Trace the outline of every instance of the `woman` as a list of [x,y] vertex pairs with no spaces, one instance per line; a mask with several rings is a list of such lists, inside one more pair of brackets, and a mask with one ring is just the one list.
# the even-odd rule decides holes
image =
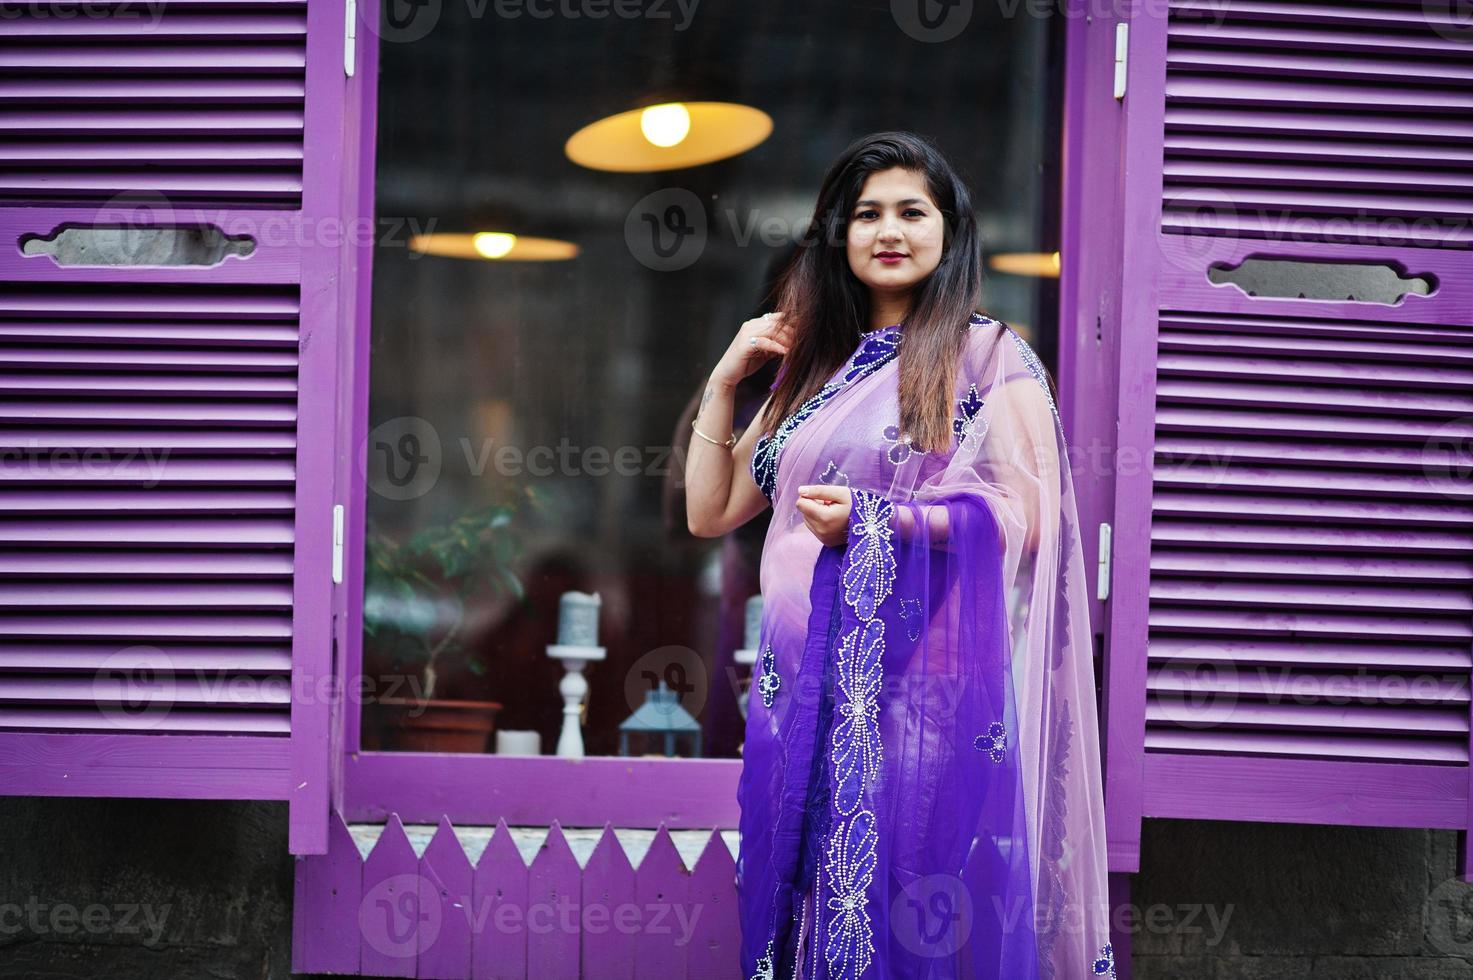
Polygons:
[[[843,153],[823,180],[809,236],[783,278],[778,311],[744,324],[710,376],[687,461],[687,519],[694,534],[720,536],[773,507],[760,567],[764,607],[759,664],[745,732],[738,874],[745,977],[1078,979],[1115,973],[1108,938],[1107,881],[1089,624],[1075,503],[1064,441],[1046,373],[1028,345],[1006,325],[974,311],[980,292],[980,244],[968,192],[937,150],[913,134],[881,133],[860,140]],[[783,364],[764,410],[739,439],[731,432],[731,393],[741,379],[774,356]]]

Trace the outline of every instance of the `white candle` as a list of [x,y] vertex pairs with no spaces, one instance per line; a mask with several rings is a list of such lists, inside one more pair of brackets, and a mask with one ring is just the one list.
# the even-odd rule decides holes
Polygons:
[[541,754],[541,740],[540,733],[534,730],[517,730],[503,729],[496,732],[496,754],[501,755],[535,756]]
[[596,593],[592,594],[570,591],[563,594],[560,599],[557,642],[558,646],[594,647],[598,646],[598,622],[601,603],[601,597]]

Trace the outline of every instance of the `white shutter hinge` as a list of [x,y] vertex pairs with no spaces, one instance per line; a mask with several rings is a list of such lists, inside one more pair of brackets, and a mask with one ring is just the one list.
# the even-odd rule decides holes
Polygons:
[[345,76],[352,77],[355,71],[356,49],[357,4],[356,0],[345,0],[345,13],[343,63]]
[[1114,66],[1113,95],[1116,100],[1122,100],[1126,92],[1127,76],[1129,22],[1123,21],[1116,24]]
[[332,541],[332,579],[334,584],[341,584],[343,580],[344,554],[344,505],[334,505],[333,512]]
[[1110,524],[1102,522],[1099,528],[1098,562],[1097,569],[1097,598],[1101,601],[1108,600],[1111,582],[1112,529]]

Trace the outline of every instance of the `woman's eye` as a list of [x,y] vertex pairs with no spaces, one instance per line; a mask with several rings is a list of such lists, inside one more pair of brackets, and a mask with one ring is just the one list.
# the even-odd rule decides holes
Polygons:
[[924,217],[924,212],[918,209],[912,208],[906,210],[905,214],[908,216],[920,217]]

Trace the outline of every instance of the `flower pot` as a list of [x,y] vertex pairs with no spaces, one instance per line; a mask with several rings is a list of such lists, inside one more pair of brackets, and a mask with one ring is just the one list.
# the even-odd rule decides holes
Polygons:
[[488,753],[491,734],[495,729],[495,717],[504,705],[498,702],[470,700],[422,699],[384,698],[378,701],[378,720],[383,750],[471,753]]

